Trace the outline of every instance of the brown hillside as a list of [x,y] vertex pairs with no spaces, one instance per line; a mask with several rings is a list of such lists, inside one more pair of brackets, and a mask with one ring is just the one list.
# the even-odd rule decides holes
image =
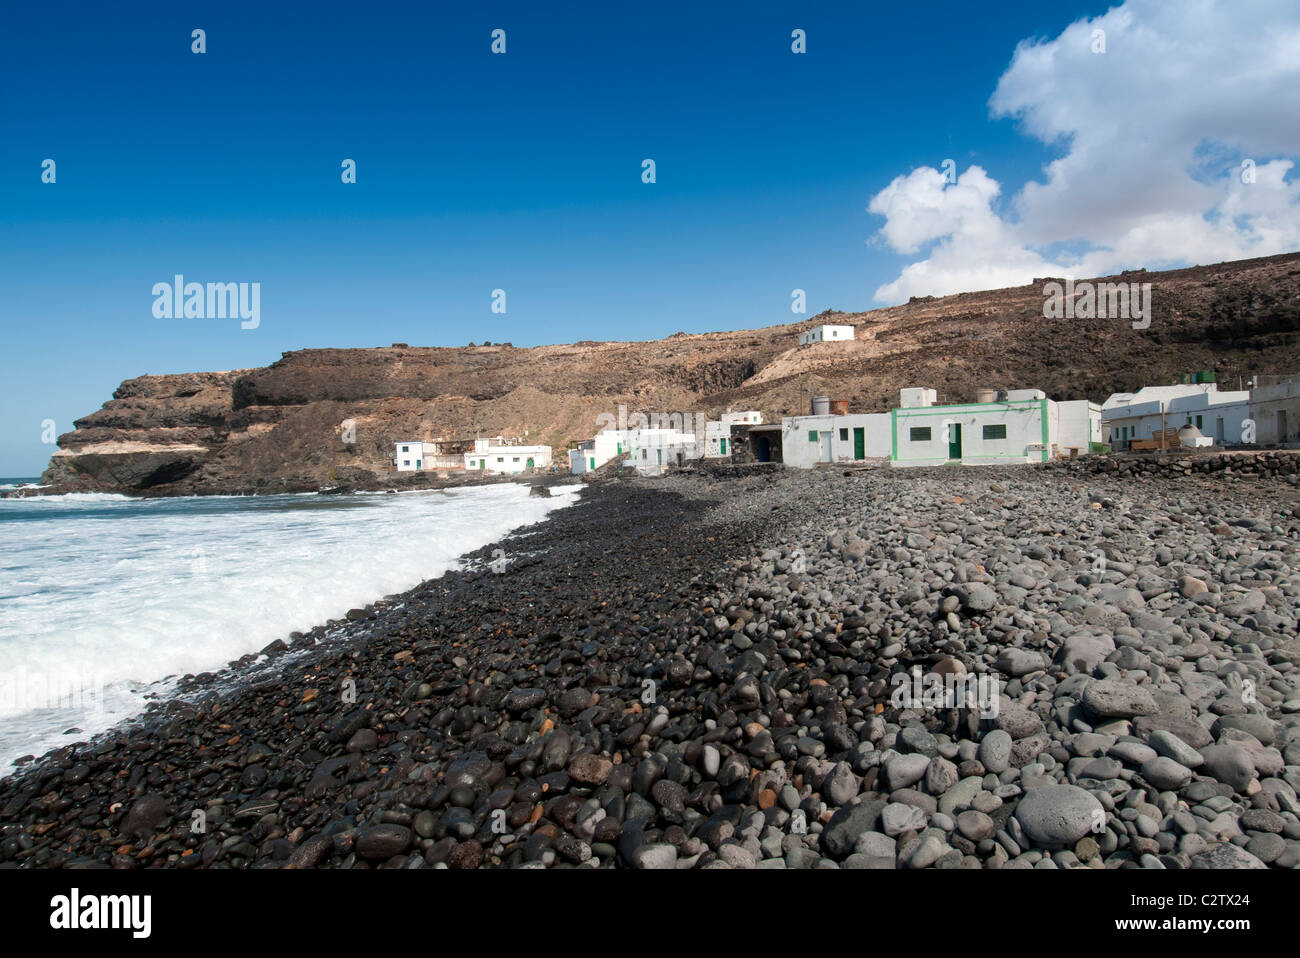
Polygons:
[[[1225,385],[1257,373],[1282,373],[1300,370],[1300,253],[1157,273],[1138,272],[1098,280],[1153,283],[1151,328],[1137,331],[1122,319],[1043,319],[1043,280],[1028,286],[961,294],[860,313],[828,313],[789,325],[634,342],[583,343],[519,349],[503,345],[451,348],[318,349],[289,353],[268,367],[227,372],[138,377],[124,382],[102,409],[76,421],[74,431],[63,436],[42,482],[69,488],[174,494],[313,489],[345,476],[389,472],[395,440],[524,434],[555,447],[560,462],[565,446],[596,431],[600,414],[616,415],[620,403],[645,414],[757,408],[769,419],[804,411],[813,394],[847,399],[855,411],[887,411],[902,386],[933,386],[942,401],[971,400],[979,387],[1039,387],[1056,399],[1104,397],[1148,383],[1170,382],[1183,372],[1212,367]],[[798,332],[827,320],[856,326],[856,342],[797,347]],[[356,421],[356,444],[344,446],[339,427],[347,418]]]

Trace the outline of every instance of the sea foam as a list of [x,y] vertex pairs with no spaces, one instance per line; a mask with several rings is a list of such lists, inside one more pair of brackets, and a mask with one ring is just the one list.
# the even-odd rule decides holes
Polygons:
[[[391,593],[404,591],[455,566],[458,558],[575,501],[580,486],[552,487],[553,497],[529,497],[527,485],[503,484],[454,490],[371,496],[212,497],[144,500],[99,495],[0,500],[0,532],[6,543],[0,563],[0,771],[15,758],[87,737],[137,713],[168,677],[219,669],[229,661]],[[83,733],[63,734],[74,725]]]

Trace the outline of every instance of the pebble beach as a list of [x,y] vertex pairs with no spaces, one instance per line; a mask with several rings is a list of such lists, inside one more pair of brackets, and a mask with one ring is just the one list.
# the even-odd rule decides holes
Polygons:
[[575,504],[466,559],[464,567],[248,656],[219,673],[185,677],[177,695],[112,733],[32,759],[0,784],[0,867],[139,868],[1131,869],[1294,868],[1300,865],[1300,488],[1295,475],[1105,475],[1049,466],[920,470],[756,470],[592,482]]

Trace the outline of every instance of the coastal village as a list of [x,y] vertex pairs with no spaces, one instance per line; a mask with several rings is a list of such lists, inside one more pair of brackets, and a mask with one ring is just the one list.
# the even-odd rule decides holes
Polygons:
[[[642,915],[614,871],[951,871],[938,896],[885,877],[893,892],[854,911],[917,945],[938,931],[1007,949],[1179,944],[1170,931],[1254,951],[1287,922],[1285,871],[1300,872],[1300,130],[1296,120],[1300,2],[1119,0],[1113,4],[747,5],[744,17],[727,8],[420,4],[116,14],[14,5],[7,56],[8,340],[0,495],[0,873],[10,873],[9,934],[81,931],[80,943],[154,939],[162,946],[414,947],[453,923],[506,950],[548,938],[545,914],[573,915],[555,939],[598,926],[615,947],[677,939],[677,907]],[[740,878],[712,877],[698,914],[764,918],[800,938],[850,925],[818,897],[763,900]],[[558,876],[502,897],[448,871],[610,872],[596,896]],[[505,909],[544,919],[534,927],[495,925]],[[151,119],[181,128],[159,152]],[[267,872],[377,872],[333,880]]]
[[[1256,376],[1236,389],[1220,389],[1212,369],[1183,374],[1179,383],[1145,385],[1135,391],[1114,393],[1099,404],[1089,399],[1055,401],[1038,388],[976,388],[974,402],[941,402],[934,388],[901,388],[896,408],[877,412],[851,411],[847,401],[817,395],[805,414],[785,416],[777,423],[765,423],[759,410],[726,411],[715,420],[689,413],[631,414],[621,405],[615,426],[604,428],[558,457],[549,445],[529,444],[527,436],[462,439],[407,439],[396,442],[393,466],[397,472],[426,471],[515,475],[561,471],[584,476],[611,464],[653,477],[704,460],[779,464],[804,470],[827,464],[887,464],[891,467],[1033,463],[1113,452],[1250,447],[1283,448],[1300,445],[1300,374]],[[823,324],[798,334],[800,348],[831,349],[855,338],[855,326]]]

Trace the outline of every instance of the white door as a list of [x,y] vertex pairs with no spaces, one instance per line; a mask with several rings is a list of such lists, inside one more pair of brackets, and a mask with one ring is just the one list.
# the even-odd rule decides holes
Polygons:
[[831,432],[827,431],[823,431],[819,433],[820,445],[820,450],[819,461],[824,462],[832,462],[831,443]]

